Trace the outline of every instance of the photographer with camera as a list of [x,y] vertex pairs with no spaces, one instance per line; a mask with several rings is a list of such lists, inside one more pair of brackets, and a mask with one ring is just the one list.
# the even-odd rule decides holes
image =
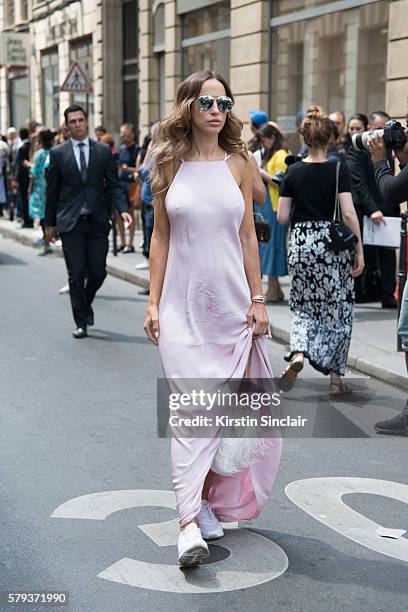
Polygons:
[[[367,136],[367,143],[375,169],[375,174],[378,187],[388,206],[398,205],[408,199],[408,130],[404,130],[398,122],[390,121],[385,124],[383,133],[379,130]],[[401,414],[393,418],[376,423],[374,427],[378,433],[389,434],[408,435],[408,399]],[[402,340],[402,347],[405,352],[405,360],[408,373],[408,283],[405,284],[398,327],[398,332]],[[394,152],[396,157],[399,161],[401,171],[399,175],[394,176],[387,159],[387,153],[391,148]]]
[[[408,199],[408,147],[407,138],[408,132],[402,132],[403,138],[398,129],[397,140],[394,139],[394,135],[392,131],[392,124],[399,123],[390,121],[386,123],[383,136],[375,132],[368,139],[368,145],[375,168],[375,174],[378,187],[383,198],[388,206],[398,205]],[[387,127],[391,133],[388,137],[390,140],[389,145],[394,151],[395,155],[399,161],[401,171],[399,175],[394,176],[389,164],[387,157]]]
[[[368,119],[363,113],[356,113],[349,118],[347,138],[348,145],[346,162],[352,179],[352,192],[353,200],[359,220],[361,233],[363,232],[363,217],[367,216],[376,224],[385,223],[384,214],[388,216],[399,216],[399,206],[387,206],[381,195],[376,182],[374,168],[369,151],[364,148],[360,150],[352,146],[353,137],[364,132],[368,129]],[[366,266],[364,274],[355,281],[356,300],[357,303],[381,300],[382,308],[396,308],[396,302],[394,296],[395,290],[396,262],[395,249],[368,245],[363,247]],[[378,113],[371,115],[372,126],[374,120],[378,127],[382,127],[386,121],[385,113]]]

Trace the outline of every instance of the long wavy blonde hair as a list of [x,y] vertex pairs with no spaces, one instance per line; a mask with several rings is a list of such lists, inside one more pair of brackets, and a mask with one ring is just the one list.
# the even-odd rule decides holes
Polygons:
[[[227,96],[234,100],[230,86],[222,76],[211,71],[200,71],[192,74],[179,84],[173,109],[170,115],[161,121],[157,130],[153,155],[153,164],[151,172],[151,184],[155,202],[162,204],[164,200],[164,193],[169,186],[165,173],[165,165],[169,163],[175,168],[176,162],[187,156],[192,144],[191,115],[191,105],[199,96],[203,83],[210,79],[216,79],[223,85]],[[241,139],[243,124],[240,119],[231,112],[227,112],[225,123],[218,136],[219,145],[228,153],[237,153],[248,159],[246,144]]]

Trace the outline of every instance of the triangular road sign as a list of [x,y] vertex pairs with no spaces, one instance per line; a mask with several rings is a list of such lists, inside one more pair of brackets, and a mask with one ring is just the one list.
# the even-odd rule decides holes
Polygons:
[[93,90],[92,86],[88,78],[85,73],[81,67],[78,63],[73,63],[70,67],[68,74],[63,84],[60,88],[60,91],[68,92],[73,93],[91,93]]

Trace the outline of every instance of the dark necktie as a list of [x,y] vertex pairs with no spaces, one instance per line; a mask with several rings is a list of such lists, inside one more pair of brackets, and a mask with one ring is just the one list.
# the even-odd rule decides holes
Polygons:
[[85,181],[86,179],[87,170],[86,161],[85,157],[84,150],[85,143],[81,142],[78,145],[80,152],[80,171],[82,180]]

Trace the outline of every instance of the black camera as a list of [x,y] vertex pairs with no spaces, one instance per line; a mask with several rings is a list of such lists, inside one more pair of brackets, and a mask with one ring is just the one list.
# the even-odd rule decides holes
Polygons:
[[407,136],[403,127],[399,121],[391,120],[385,124],[384,128],[355,134],[352,137],[352,141],[353,147],[357,150],[363,150],[368,149],[368,139],[370,136],[379,137],[384,137],[384,140],[386,148],[396,150],[402,150],[407,141]]
[[279,187],[282,183],[285,175],[285,172],[283,171],[278,171],[275,175],[271,177],[272,182]]

